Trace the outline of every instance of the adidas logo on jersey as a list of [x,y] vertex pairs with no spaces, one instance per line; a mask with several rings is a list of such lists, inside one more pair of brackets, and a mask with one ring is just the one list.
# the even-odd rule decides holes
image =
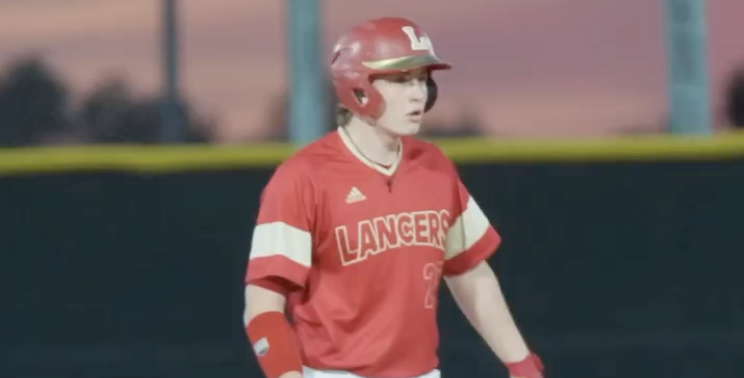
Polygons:
[[366,200],[366,196],[357,188],[356,187],[352,187],[350,191],[345,200],[347,204],[349,204]]

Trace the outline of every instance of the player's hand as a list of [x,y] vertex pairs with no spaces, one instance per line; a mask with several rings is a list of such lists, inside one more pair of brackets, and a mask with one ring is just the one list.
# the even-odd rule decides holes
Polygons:
[[543,371],[544,371],[544,367],[539,357],[532,352],[528,357],[521,361],[513,363],[506,364],[511,378],[544,378]]

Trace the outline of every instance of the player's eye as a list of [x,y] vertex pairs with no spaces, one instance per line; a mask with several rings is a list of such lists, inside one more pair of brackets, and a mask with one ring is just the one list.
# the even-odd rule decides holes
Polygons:
[[396,75],[395,77],[391,78],[393,82],[404,84],[409,84],[414,85],[422,82],[426,82],[428,75],[424,74],[418,74],[414,75],[410,74],[402,74],[400,75]]
[[407,75],[404,75],[400,74],[402,75],[397,75],[392,78],[391,77],[391,81],[398,83],[405,83],[411,80],[411,77]]

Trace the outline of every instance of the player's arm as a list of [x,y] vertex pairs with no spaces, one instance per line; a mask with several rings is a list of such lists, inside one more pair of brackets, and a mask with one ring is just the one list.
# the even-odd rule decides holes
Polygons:
[[295,346],[292,332],[284,313],[286,298],[284,294],[253,284],[248,284],[245,288],[246,309],[244,315],[246,330],[259,362],[267,378],[301,378],[302,364],[299,349]]
[[445,278],[447,284],[457,304],[473,326],[496,355],[505,363],[513,377],[536,378],[542,377],[541,368],[541,363],[536,356],[531,353],[516,325],[505,300],[498,281],[493,271],[486,262],[480,262],[472,269],[462,274]]
[[486,261],[495,251],[502,240],[478,205],[458,179],[457,184],[459,215],[452,224],[447,235],[446,260],[444,266],[444,275],[446,283],[460,309],[491,349],[509,369],[511,376],[515,377],[534,378],[542,377],[542,365],[537,356],[531,353],[516,325],[508,307],[496,275]]
[[311,234],[314,206],[311,182],[305,175],[309,171],[292,170],[280,167],[264,190],[256,226],[254,230],[245,282],[245,306],[244,317],[245,329],[266,378],[301,378],[302,366],[301,354],[285,312],[286,298],[289,293],[304,288],[312,259],[312,241]]

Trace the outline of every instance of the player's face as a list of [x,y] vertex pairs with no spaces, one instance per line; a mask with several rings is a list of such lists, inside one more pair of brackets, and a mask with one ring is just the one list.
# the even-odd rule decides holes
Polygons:
[[385,104],[384,114],[376,121],[378,126],[395,135],[412,135],[418,133],[424,114],[424,109],[428,94],[428,89],[426,84],[429,74],[428,69],[415,69],[407,72],[380,76],[374,80],[373,84],[383,97]]

